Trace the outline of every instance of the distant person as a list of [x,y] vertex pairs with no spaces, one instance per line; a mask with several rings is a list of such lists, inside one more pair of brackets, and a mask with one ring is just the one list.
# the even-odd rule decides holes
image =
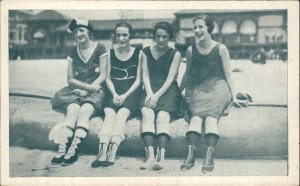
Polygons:
[[87,135],[89,130],[89,120],[94,113],[103,111],[104,87],[103,83],[106,77],[107,59],[107,53],[104,46],[91,40],[90,37],[92,30],[92,25],[84,18],[78,18],[71,21],[69,25],[68,30],[73,33],[77,42],[77,46],[73,48],[67,58],[68,64],[68,71],[67,78],[69,86],[65,87],[58,91],[52,99],[51,102],[53,110],[60,112],[65,114],[65,119],[53,128],[49,135],[49,139],[59,144],[57,155],[52,160],[52,164],[60,164],[64,166],[70,165],[76,161],[78,157],[78,148]]
[[141,96],[141,92],[142,88],[140,83],[141,81],[141,50],[130,46],[130,40],[133,36],[133,28],[128,22],[121,22],[116,25],[114,30],[115,32],[116,45],[110,50],[108,63],[106,83],[110,93],[108,94],[107,103],[104,109],[105,117],[102,128],[98,136],[99,138],[99,152],[96,160],[92,162],[92,167],[107,167],[113,165],[115,162],[116,153],[120,144],[125,138],[125,126],[128,119],[130,117],[136,116],[139,112],[139,100]]
[[[164,168],[164,163],[166,148],[170,138],[170,120],[175,117],[180,113],[182,97],[176,80],[180,63],[181,56],[179,52],[168,46],[169,41],[173,38],[173,30],[171,24],[167,22],[159,22],[154,27],[154,45],[143,49],[144,55],[142,68],[143,80],[145,91],[141,101],[143,106],[141,110],[142,114],[142,135],[145,147],[146,155],[145,161],[140,168],[143,169],[148,169],[159,170]],[[154,144],[157,144],[156,158],[154,154]]]
[[253,54],[253,56],[251,58],[251,59],[253,63],[266,64],[266,60],[267,56],[265,51],[263,47],[262,47],[259,49],[260,50]]
[[281,58],[285,63],[288,59],[288,53],[287,48],[286,50],[285,48],[281,50]]
[[231,75],[230,62],[230,57],[227,48],[224,44],[215,41],[211,38],[211,34],[214,28],[213,20],[209,17],[205,15],[201,15],[194,18],[193,23],[195,38],[195,42],[192,46],[188,47],[186,54],[187,58],[187,67],[180,87],[181,91],[185,89],[185,95],[188,112],[185,119],[190,123],[186,135],[188,145],[185,162],[179,168],[183,171],[191,169],[195,163],[195,153],[201,134],[202,123],[204,122],[205,128],[205,155],[202,167],[202,173],[211,172],[214,168],[214,158],[217,142],[219,138],[218,124],[222,116],[227,114],[232,102],[237,107],[242,107],[242,103],[236,99],[235,95],[236,95]]

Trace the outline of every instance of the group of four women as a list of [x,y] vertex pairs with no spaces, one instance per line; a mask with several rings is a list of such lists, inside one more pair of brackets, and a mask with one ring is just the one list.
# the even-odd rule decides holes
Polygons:
[[221,116],[227,112],[233,102],[239,104],[236,100],[232,82],[230,77],[229,54],[225,45],[212,40],[211,35],[213,28],[213,21],[207,15],[200,15],[193,20],[195,36],[195,43],[187,49],[186,55],[187,59],[186,71],[179,87],[176,80],[181,59],[180,53],[168,45],[169,40],[173,38],[173,28],[168,22],[160,22],[155,25],[153,34],[154,44],[141,50],[130,45],[130,40],[133,35],[133,28],[128,22],[121,22],[116,25],[114,31],[116,43],[111,50],[107,51],[104,46],[91,40],[90,36],[92,27],[88,20],[82,18],[74,19],[70,22],[69,29],[76,38],[78,45],[74,47],[68,57],[68,86],[58,91],[50,102],[54,110],[65,114],[65,120],[54,127],[48,136],[58,144],[58,152],[52,160],[52,164],[70,165],[78,159],[78,147],[88,134],[90,118],[96,113],[104,111],[105,115],[102,128],[99,134],[99,150],[96,160],[92,163],[92,167],[106,167],[114,164],[117,150],[120,144],[125,138],[125,124],[128,119],[142,113],[142,137],[144,142],[146,154],[145,162],[139,167],[143,169],[161,170],[164,166],[165,152],[170,136],[169,121],[181,115],[183,108],[183,101],[181,93],[185,88],[185,100],[187,106],[185,110],[185,119],[190,123],[186,134],[188,147],[185,160],[180,169],[184,171],[193,167],[195,162],[195,152],[198,140],[201,134],[202,121],[205,123],[205,141],[206,145],[204,163],[202,167],[202,172],[212,171],[214,167],[213,157],[217,141],[219,137],[218,128],[218,122]]

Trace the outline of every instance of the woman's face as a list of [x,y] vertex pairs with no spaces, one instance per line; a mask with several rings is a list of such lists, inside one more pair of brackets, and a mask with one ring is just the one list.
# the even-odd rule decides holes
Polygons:
[[90,39],[89,36],[90,31],[87,28],[83,27],[79,27],[74,29],[74,34],[77,41],[79,43],[85,42],[89,40]]
[[125,27],[117,27],[116,30],[116,42],[118,43],[119,47],[125,47],[129,46],[130,36],[129,32],[129,28]]
[[155,35],[155,42],[159,48],[163,48],[167,46],[168,46],[169,39],[169,35],[166,30],[162,29],[157,29]]
[[206,25],[205,21],[202,19],[198,19],[194,22],[193,27],[194,25],[194,31],[196,39],[201,40],[203,40],[207,38],[210,34],[208,32],[208,27]]

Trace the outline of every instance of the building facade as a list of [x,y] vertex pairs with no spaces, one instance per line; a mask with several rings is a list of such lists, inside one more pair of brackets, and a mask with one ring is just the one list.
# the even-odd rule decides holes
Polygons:
[[[160,21],[167,21],[174,24],[176,39],[171,42],[171,46],[176,47],[185,57],[185,52],[188,46],[194,42],[193,19],[196,15],[203,14],[209,15],[214,21],[215,27],[211,36],[216,40],[226,44],[230,52],[232,58],[240,58],[249,59],[257,51],[264,50],[269,58],[282,58],[284,52],[287,53],[287,10],[182,10],[175,13],[175,19],[148,19],[142,16],[137,18],[132,17],[129,19],[123,16],[116,20],[95,20],[91,20],[94,29],[93,34],[93,39],[104,44],[107,49],[110,49],[114,43],[114,26],[121,20],[127,21],[132,24],[135,31],[131,41],[132,45],[142,48],[151,44],[153,36],[153,26]],[[67,27],[71,18],[57,11],[51,10],[46,10],[42,11],[37,14],[27,11],[15,10],[9,10],[9,55],[10,59],[46,59],[65,58],[70,50],[76,43],[72,34],[67,33]]]
[[29,11],[12,10],[10,11],[9,12],[9,58],[11,59],[15,59],[19,56],[20,57],[25,57],[24,54],[25,56],[24,46],[28,44],[28,37],[27,39],[28,31],[28,26],[26,22],[24,21],[30,19],[33,15],[33,13]]
[[250,58],[252,54],[259,49],[262,48],[267,52],[278,52],[287,50],[287,10],[183,10],[175,13],[176,19],[176,25],[178,26],[179,30],[176,41],[176,47],[184,54],[185,49],[194,42],[193,23],[193,18],[200,14],[205,14],[211,17],[214,21],[214,29],[211,36],[216,40],[225,44],[226,44],[229,49],[232,58]]
[[[26,29],[25,37],[26,39],[22,44],[22,56],[19,52],[17,55],[11,55],[9,59],[15,59],[19,58],[24,59],[49,59],[66,58],[71,48],[76,45],[76,42],[73,35],[67,32],[68,22],[73,19],[53,10],[44,10],[37,14],[29,17],[23,17],[22,21],[22,25],[25,25]],[[91,20],[93,27],[92,39],[103,44],[107,50],[112,48],[113,44],[115,43],[114,30],[115,25],[121,20],[130,22],[134,29],[134,35],[131,40],[131,45],[141,48],[148,46],[152,43],[153,33],[152,33],[154,25],[162,19],[126,19],[121,17],[119,20]],[[20,47],[20,41],[19,43],[12,48]],[[162,20],[167,21],[172,22],[171,18]],[[10,32],[14,31],[10,28]],[[172,45],[175,45],[173,41]]]

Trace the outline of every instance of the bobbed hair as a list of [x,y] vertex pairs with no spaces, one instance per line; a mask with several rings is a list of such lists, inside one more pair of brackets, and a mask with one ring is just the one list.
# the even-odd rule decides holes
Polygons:
[[168,33],[169,37],[169,39],[172,39],[174,37],[172,25],[168,22],[166,21],[161,21],[163,22],[158,22],[154,27],[153,37],[155,40],[155,35],[157,30],[159,29],[163,29],[164,30]]
[[117,23],[114,29],[116,35],[116,29],[120,27],[123,27],[128,28],[129,34],[129,38],[132,38],[134,33],[133,30],[133,28],[131,24],[127,22],[123,21],[122,21],[118,23]]
[[211,34],[214,29],[214,24],[212,18],[204,14],[196,16],[193,20],[193,23],[197,22],[196,21],[201,19],[204,20],[205,24],[206,25],[208,29],[208,33],[209,33]]

